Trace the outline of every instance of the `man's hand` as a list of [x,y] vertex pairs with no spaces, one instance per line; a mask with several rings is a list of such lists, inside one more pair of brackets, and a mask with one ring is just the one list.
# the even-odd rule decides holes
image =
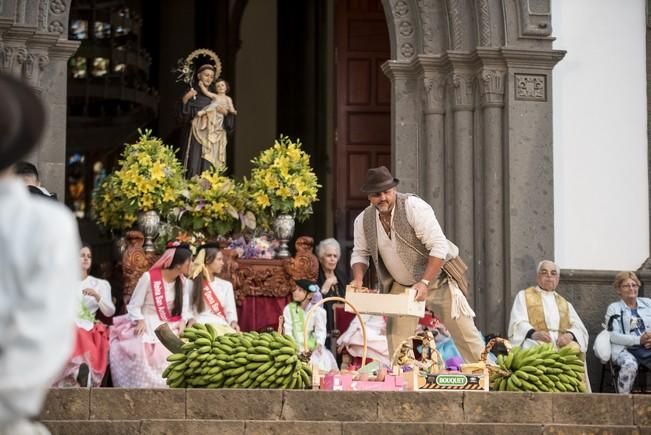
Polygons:
[[363,286],[363,280],[361,279],[353,279],[350,283],[349,285],[355,288],[362,288]]
[[559,349],[567,345],[573,341],[573,335],[569,333],[562,333],[558,338],[556,342],[556,343]]
[[416,289],[417,293],[416,292],[415,300],[419,302],[421,301],[425,301],[427,298],[428,293],[428,289],[426,285],[422,282],[419,281],[411,287],[415,289]]
[[536,331],[531,335],[531,339],[536,340],[534,341],[550,342],[552,341],[551,337],[549,333],[544,331]]

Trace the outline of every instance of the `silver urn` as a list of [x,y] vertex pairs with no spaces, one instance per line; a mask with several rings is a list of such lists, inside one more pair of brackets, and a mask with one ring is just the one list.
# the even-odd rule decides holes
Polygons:
[[140,212],[138,215],[137,222],[138,228],[143,234],[145,238],[143,249],[147,252],[154,252],[155,248],[154,247],[153,241],[159,233],[160,223],[160,217],[156,211],[150,210],[152,211]]
[[291,255],[288,248],[288,243],[293,237],[295,229],[295,220],[293,216],[288,214],[281,214],[276,217],[273,222],[273,226],[274,232],[280,243],[279,250],[277,254],[277,258],[287,258]]

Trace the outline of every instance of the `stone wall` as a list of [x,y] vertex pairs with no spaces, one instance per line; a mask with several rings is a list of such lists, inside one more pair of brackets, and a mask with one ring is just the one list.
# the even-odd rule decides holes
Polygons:
[[580,394],[449,392],[341,392],[262,390],[182,390],[58,389],[51,390],[41,418],[54,434],[84,433],[88,435],[116,433],[125,434],[303,434],[309,433],[332,434],[406,434],[426,433],[449,434],[612,434],[651,434],[651,396]]

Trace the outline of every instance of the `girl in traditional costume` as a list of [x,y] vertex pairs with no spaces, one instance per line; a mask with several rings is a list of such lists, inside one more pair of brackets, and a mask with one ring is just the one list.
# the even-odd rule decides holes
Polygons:
[[149,270],[142,275],[135,288],[127,308],[127,314],[114,318],[114,324],[110,334],[110,356],[111,372],[114,386],[119,387],[144,388],[166,388],[166,382],[161,376],[168,363],[165,359],[171,354],[156,337],[154,329],[166,322],[177,335],[191,316],[189,309],[189,300],[191,289],[191,281],[184,278],[190,271],[192,253],[187,245],[182,245],[177,242],[171,242],[161,257]]
[[293,301],[286,306],[283,311],[283,325],[284,333],[293,337],[302,352],[307,348],[312,352],[310,362],[322,371],[338,370],[336,361],[333,355],[325,346],[326,334],[326,311],[320,306],[316,308],[308,323],[308,344],[304,343],[304,336],[305,318],[308,312],[321,298],[321,293],[317,284],[308,280],[297,280],[292,296]]
[[[75,347],[71,356],[58,379],[54,382],[53,387],[66,387],[84,385],[96,387],[100,385],[107,369],[109,344],[108,327],[96,319],[96,314],[98,310],[106,317],[111,317],[115,312],[115,307],[112,300],[110,284],[106,281],[95,277],[89,274],[92,264],[92,255],[89,245],[83,245],[80,252],[82,279],[79,286],[78,295],[80,303],[78,312]],[[81,375],[79,369],[85,365]]]
[[223,254],[216,245],[208,244],[200,247],[193,264],[191,276],[193,280],[192,307],[192,318],[189,323],[212,323],[220,333],[240,332],[234,297],[233,286],[229,281],[219,278],[218,274],[222,271],[224,264]]

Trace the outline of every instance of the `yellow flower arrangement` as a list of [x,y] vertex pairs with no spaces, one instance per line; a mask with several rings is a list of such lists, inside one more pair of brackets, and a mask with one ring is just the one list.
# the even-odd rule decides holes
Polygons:
[[234,180],[223,175],[223,169],[210,169],[195,177],[190,181],[187,202],[181,211],[178,225],[189,233],[200,231],[209,238],[229,235],[234,231],[239,231],[246,228],[255,229],[256,223],[255,217],[251,211],[246,211],[245,197],[242,192],[240,187]]
[[119,230],[130,229],[136,221],[138,212],[153,210],[164,216],[179,202],[179,197],[188,187],[183,175],[183,169],[172,148],[163,144],[162,140],[151,136],[151,129],[144,132],[139,131],[140,135],[138,142],[126,145],[119,162],[119,169],[106,177],[93,193],[92,201],[95,219],[106,228]]
[[260,225],[268,227],[271,218],[280,214],[293,214],[298,222],[304,222],[312,213],[312,203],[318,200],[317,193],[320,186],[316,176],[311,168],[309,155],[302,150],[300,140],[292,141],[289,137],[282,135],[275,142],[273,146],[263,151],[259,156],[252,160],[253,168],[250,180],[244,180],[245,190],[249,192],[248,199],[251,208],[255,211]]

